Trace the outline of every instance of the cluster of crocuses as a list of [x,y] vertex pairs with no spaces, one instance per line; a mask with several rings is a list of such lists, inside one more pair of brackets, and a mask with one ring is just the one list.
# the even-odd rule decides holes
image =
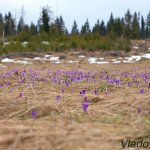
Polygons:
[[[6,90],[10,87],[12,92],[16,92],[14,91],[19,87],[25,88],[29,86],[36,88],[37,81],[44,84],[40,86],[57,85],[62,91],[56,95],[56,100],[58,103],[61,99],[60,95],[64,93],[69,87],[75,84],[82,84],[82,85],[89,83],[91,86],[91,84],[95,84],[95,89],[93,89],[93,94],[98,95],[99,93],[98,88],[103,81],[104,83],[104,81],[108,84],[113,84],[117,86],[121,86],[128,85],[130,89],[131,88],[138,87],[139,93],[144,94],[146,90],[143,89],[148,88],[150,89],[150,69],[146,69],[141,71],[137,69],[132,69],[134,70],[129,71],[125,69],[115,70],[107,70],[103,68],[96,70],[93,69],[92,71],[83,72],[79,70],[70,71],[66,70],[61,71],[57,70],[53,70],[49,68],[42,69],[38,68],[31,69],[27,70],[21,70],[17,68],[17,69],[8,70],[7,69],[5,73],[0,73],[0,80],[2,84],[0,84],[0,89]],[[84,103],[83,102],[83,107],[84,111],[86,111],[88,106],[88,103],[86,99]],[[25,97],[27,102],[27,98],[23,93],[23,89],[19,94],[19,96],[21,100]],[[83,87],[83,90],[79,91],[81,95],[85,95],[86,90]],[[108,95],[110,91],[105,91],[105,94]],[[63,89],[61,89],[61,85],[63,85]],[[125,78],[126,83],[122,81],[124,81]],[[85,86],[86,89],[86,85]]]

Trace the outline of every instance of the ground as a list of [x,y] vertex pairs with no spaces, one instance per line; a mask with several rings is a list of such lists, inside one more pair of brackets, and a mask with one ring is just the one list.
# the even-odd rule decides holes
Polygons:
[[[150,83],[150,79],[147,79],[147,83],[144,82],[142,76],[138,77],[140,87],[137,87],[135,83],[136,78],[132,78],[130,75],[135,70],[139,73],[144,72],[149,78],[150,68],[150,59],[143,59],[136,63],[106,64],[90,64],[82,58],[78,63],[65,63],[55,64],[45,60],[39,61],[34,61],[34,63],[24,66],[20,64],[4,63],[7,67],[5,68],[0,68],[1,77],[0,78],[0,85],[5,86],[0,88],[0,150],[123,150],[121,140],[129,139],[133,141],[137,141],[142,140],[150,142],[150,117],[149,113],[150,109],[150,97],[148,85]],[[99,74],[89,75],[90,81],[82,80],[77,83],[69,83],[68,87],[64,84],[59,84],[51,81],[49,76],[55,76],[62,71],[62,83],[68,76],[63,74],[63,71],[78,72],[83,72],[100,72],[100,74],[106,77],[115,78],[121,81],[123,85],[117,85],[115,84],[111,86],[107,84],[106,79],[99,80]],[[85,97],[87,97],[89,106],[85,113],[82,106]],[[17,68],[20,69],[15,71],[9,76],[5,74]],[[121,73],[129,73],[130,74],[126,77],[121,76]],[[85,95],[80,95],[80,92],[84,89],[86,90]],[[36,113],[36,117],[33,119],[32,113],[34,109]],[[60,95],[61,99],[57,103],[56,96]],[[140,88],[144,88],[144,94],[140,93]],[[126,149],[145,149],[147,148],[123,148]],[[35,85],[31,84],[36,76]],[[24,83],[19,86],[18,81],[22,81]],[[132,83],[132,87],[128,86],[128,82]],[[96,89],[98,90],[98,95],[94,94]],[[70,54],[71,60],[76,59]],[[106,95],[105,91],[109,91],[109,95]],[[51,70],[54,75],[48,74]],[[107,58],[112,60],[112,55]],[[31,78],[27,82],[27,76]],[[139,115],[138,113],[139,107],[141,111]],[[22,74],[26,71],[28,75]],[[93,82],[93,76],[96,81],[97,82]],[[9,86],[6,86],[6,82],[8,82]],[[20,93],[22,93],[22,97],[19,97]],[[62,53],[59,55],[68,55]],[[14,92],[11,91],[14,86]],[[40,78],[39,71],[41,74],[41,80]],[[19,60],[23,58],[15,58]],[[30,74],[30,70],[34,71]],[[6,79],[4,79],[4,75],[6,75]],[[46,78],[46,82],[44,82],[45,76]],[[64,89],[64,93],[62,93],[62,89]],[[113,69],[114,74],[111,73]],[[37,76],[34,75],[36,71]],[[19,77],[20,72],[21,76]],[[150,146],[147,149],[150,149]]]

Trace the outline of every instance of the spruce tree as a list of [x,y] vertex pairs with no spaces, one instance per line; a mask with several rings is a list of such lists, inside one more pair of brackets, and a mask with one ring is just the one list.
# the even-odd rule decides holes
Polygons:
[[33,35],[37,35],[37,26],[32,22],[31,21],[30,30],[31,34]]
[[58,19],[58,16],[55,21],[55,24],[58,34],[61,35],[65,33],[66,33],[66,29],[65,24],[63,20],[63,17],[61,15]]
[[88,18],[85,23],[82,27],[81,30],[81,34],[90,34],[91,33],[90,26],[88,20]]
[[113,14],[111,12],[110,18],[107,24],[107,33],[109,34],[113,28],[114,26],[114,21]]
[[124,37],[129,39],[130,38],[132,37],[132,16],[129,9],[128,8],[126,15],[125,13],[124,22]]
[[144,39],[145,37],[145,22],[143,16],[141,16],[141,27],[140,34],[140,38]]
[[79,30],[78,30],[76,21],[74,20],[71,32],[71,34],[78,34],[79,32]]
[[13,18],[11,12],[8,12],[8,14],[5,14],[4,20],[4,24],[5,34],[6,36],[10,36],[15,35],[16,31],[15,19]]
[[135,12],[133,17],[132,28],[132,38],[135,39],[139,39],[140,37],[140,29],[138,19],[137,13]]
[[102,20],[100,24],[99,31],[101,36],[105,36],[106,34],[106,29],[104,21]]
[[24,22],[24,18],[25,14],[24,7],[21,8],[21,13],[19,22],[17,28],[17,33],[22,33],[24,30],[25,23]]
[[123,24],[120,18],[119,17],[115,19],[114,24],[114,32],[118,35],[116,36],[121,37],[123,33]]
[[4,27],[3,17],[1,13],[0,14],[0,37],[4,36],[3,35],[3,31]]
[[92,33],[96,34],[100,34],[100,21],[98,19],[97,22],[94,26],[92,30]]
[[52,12],[49,6],[45,6],[47,7],[43,7],[41,13],[41,15],[38,21],[39,26],[39,30],[41,31],[45,31],[45,32],[49,33],[50,21],[51,23],[52,16]]

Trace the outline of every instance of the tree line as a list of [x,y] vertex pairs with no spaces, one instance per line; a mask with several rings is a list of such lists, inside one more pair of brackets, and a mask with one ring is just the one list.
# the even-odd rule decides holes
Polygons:
[[26,24],[24,19],[25,13],[24,14],[24,9],[22,6],[20,17],[18,23],[16,23],[16,20],[11,13],[12,12],[9,12],[3,16],[1,12],[0,15],[0,37],[5,36],[5,37],[10,36],[18,35],[23,33],[26,32],[30,33],[32,35],[37,35],[44,32],[49,34],[58,36],[63,35],[88,35],[95,34],[103,37],[112,36],[120,38],[131,39],[140,39],[149,38],[150,36],[150,11],[148,14],[146,20],[144,20],[144,17],[139,13],[135,12],[134,14],[131,14],[130,10],[128,9],[123,18],[118,17],[114,18],[113,13],[111,13],[110,17],[107,23],[106,23],[102,20],[97,20],[97,21],[93,27],[91,29],[88,19],[86,21],[82,26],[81,29],[79,29],[76,21],[74,20],[72,27],[71,33],[68,33],[68,31],[65,25],[65,23],[62,16],[58,17],[55,19],[53,19],[51,8],[48,6],[45,7],[42,7],[40,15],[37,24],[31,23],[30,25]]

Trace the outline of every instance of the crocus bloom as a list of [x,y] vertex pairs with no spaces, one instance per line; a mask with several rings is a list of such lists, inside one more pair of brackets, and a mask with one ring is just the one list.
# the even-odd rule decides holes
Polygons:
[[87,109],[89,105],[86,101],[85,103],[82,104],[84,112],[86,112]]
[[150,82],[149,84],[149,89],[150,87]]
[[62,91],[62,94],[64,94],[64,88]]
[[32,83],[32,84],[34,88],[34,83],[35,85],[34,80]]
[[108,95],[109,93],[107,90],[105,94]]
[[85,102],[89,102],[87,100],[87,97],[85,97]]
[[19,85],[22,85],[22,81],[19,81]]
[[59,102],[61,97],[59,94],[57,97],[57,102]]
[[20,93],[20,98],[22,98],[22,93]]
[[142,89],[140,90],[143,95],[144,93],[144,89]]
[[140,116],[141,110],[139,106],[138,112],[138,116]]
[[36,114],[35,110],[32,111],[32,115],[33,121],[35,119],[36,115]]
[[45,76],[44,83],[46,83],[46,78]]
[[97,95],[98,94],[96,89],[95,91],[95,95]]
[[14,86],[12,89],[12,92],[14,92]]

